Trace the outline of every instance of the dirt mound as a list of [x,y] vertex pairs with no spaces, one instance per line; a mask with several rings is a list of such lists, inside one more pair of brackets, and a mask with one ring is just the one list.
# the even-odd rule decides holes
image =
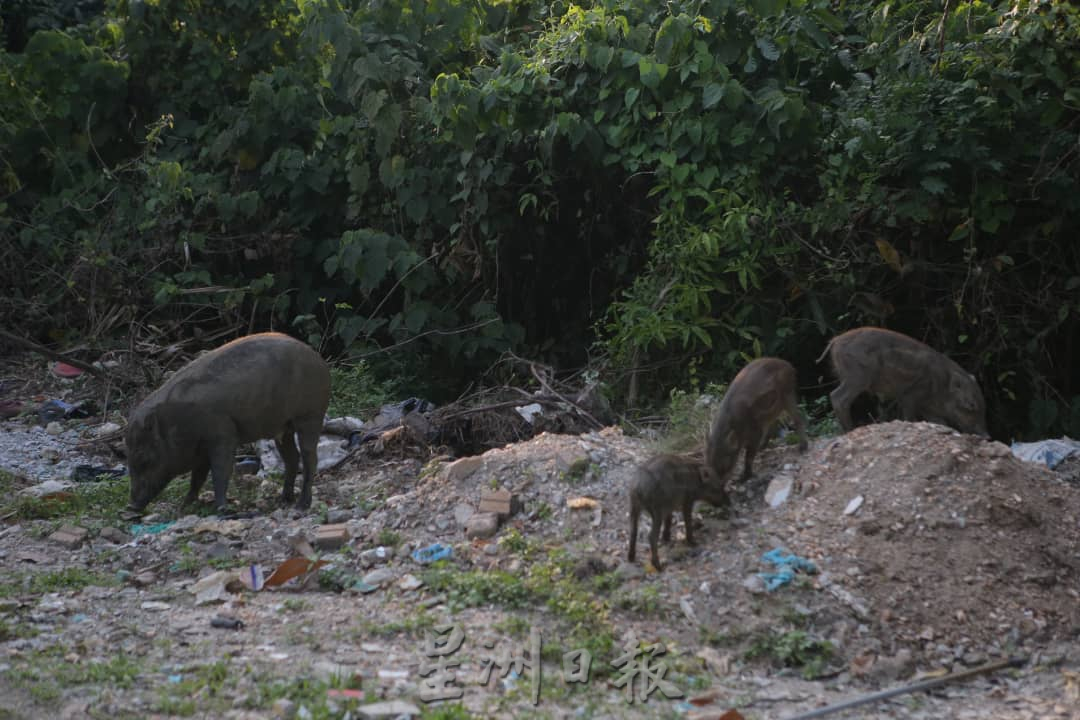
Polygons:
[[821,585],[835,587],[885,648],[908,647],[926,652],[977,647],[1007,652],[1025,641],[1043,642],[1073,638],[1080,632],[1080,488],[1041,467],[1015,459],[1006,446],[927,423],[894,422],[859,428],[807,456],[799,476],[805,493],[781,509],[777,519],[791,526],[793,549],[816,560],[827,573]]

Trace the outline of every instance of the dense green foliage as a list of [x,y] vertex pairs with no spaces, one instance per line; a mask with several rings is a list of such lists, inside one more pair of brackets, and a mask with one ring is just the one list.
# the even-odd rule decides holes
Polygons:
[[776,353],[795,361],[808,393],[827,372],[813,363],[831,333],[861,324],[883,324],[926,340],[975,372],[987,393],[995,434],[1080,433],[1077,355],[1080,205],[1080,10],[1065,2],[746,0],[547,2],[536,0],[228,0],[119,0],[46,4],[20,0],[0,14],[7,50],[0,55],[0,273],[13,279],[0,304],[4,320],[36,336],[108,338],[150,325],[170,333],[277,326],[304,335],[329,351],[360,354],[381,348],[414,376],[440,379],[447,394],[507,347],[568,367],[602,356],[614,394],[625,398],[627,370],[650,369],[640,386],[644,400],[661,398],[671,384],[727,379],[750,356]]

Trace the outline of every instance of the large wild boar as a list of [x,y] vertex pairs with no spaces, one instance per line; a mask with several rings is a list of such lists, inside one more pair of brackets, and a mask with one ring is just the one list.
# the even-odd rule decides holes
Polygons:
[[833,338],[819,358],[819,362],[828,354],[840,385],[829,395],[839,423],[846,432],[854,426],[851,414],[851,405],[860,394],[867,392],[882,398],[896,398],[902,419],[910,421],[921,420],[947,425],[962,432],[987,436],[984,398],[974,377],[949,358],[919,341],[900,333],[876,327],[864,327],[850,330]]
[[[313,480],[317,467],[317,445],[329,399],[330,377],[328,366],[310,346],[281,333],[261,333],[237,339],[198,358],[174,374],[131,413],[125,436],[131,482],[130,510],[142,511],[176,475],[191,471],[191,481],[185,504],[195,501],[209,471],[213,474],[215,502],[219,512],[226,508],[226,491],[233,470],[235,450],[239,444],[272,437],[284,462],[283,501],[290,504],[294,498],[294,482],[300,458],[303,462],[303,486],[297,507],[310,507]],[[299,452],[294,436],[299,435]]]
[[661,569],[656,545],[663,527],[663,541],[670,541],[673,511],[682,510],[687,544],[694,545],[691,516],[694,503],[700,499],[718,507],[730,507],[729,498],[722,484],[700,460],[678,455],[664,454],[651,458],[638,469],[630,489],[630,541],[628,559],[632,562],[635,558],[639,516],[643,509],[650,514],[652,521],[649,536],[652,564],[657,570]]
[[806,451],[807,445],[805,422],[797,403],[797,381],[795,368],[787,361],[777,358],[763,357],[750,362],[734,378],[722,400],[712,424],[707,441],[706,462],[718,478],[725,478],[736,464],[739,452],[745,449],[745,461],[741,480],[745,481],[752,473],[752,462],[755,454],[767,444],[776,420],[785,413],[791,418],[799,435],[799,451]]

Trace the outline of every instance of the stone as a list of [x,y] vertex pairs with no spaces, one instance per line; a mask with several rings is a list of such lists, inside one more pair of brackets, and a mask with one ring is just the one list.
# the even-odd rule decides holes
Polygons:
[[421,711],[414,704],[401,700],[390,700],[363,706],[357,709],[360,717],[368,719],[383,718],[416,717],[420,715]]
[[218,541],[210,545],[205,553],[208,560],[231,560],[235,555],[235,551],[226,543]]
[[57,492],[68,491],[72,486],[68,483],[55,480],[48,480],[41,483],[26,488],[20,492],[21,495],[39,497]]
[[453,512],[455,520],[459,526],[464,527],[467,523],[469,519],[476,511],[469,505],[461,503],[456,505]]
[[353,518],[353,513],[351,510],[341,509],[336,509],[327,511],[327,524],[341,524],[346,523]]
[[359,560],[364,567],[371,567],[377,564],[382,564],[393,558],[394,553],[392,548],[381,546],[373,549],[366,550],[360,553]]
[[476,513],[470,518],[465,528],[466,537],[470,539],[485,539],[494,536],[498,530],[499,526],[499,516],[494,513],[487,512],[483,513]]
[[423,581],[411,574],[406,574],[398,581],[397,585],[401,590],[406,591],[415,590],[424,585]]
[[389,568],[381,568],[372,571],[363,576],[362,582],[367,585],[378,587],[387,582],[392,580],[396,577],[397,573],[393,570]]
[[99,536],[102,539],[117,544],[125,544],[131,540],[131,536],[124,532],[114,527],[105,527],[100,531]]
[[773,508],[778,507],[789,499],[794,483],[794,479],[789,475],[777,475],[769,484],[765,494],[765,499],[769,506]]
[[49,536],[49,540],[60,544],[70,549],[75,549],[81,546],[88,536],[88,530],[74,525],[65,524],[60,528]]
[[350,539],[350,535],[346,525],[342,524],[321,525],[317,530],[314,545],[323,550],[335,550],[341,547]]
[[491,491],[486,491],[482,493],[478,512],[483,513],[496,513],[501,521],[511,517],[514,501],[514,496],[509,490],[503,489]]
[[271,705],[271,714],[274,720],[292,720],[296,717],[297,711],[297,707],[294,702],[286,698],[280,698]]
[[849,516],[854,514],[859,510],[863,503],[864,499],[862,495],[858,495],[851,499],[845,508],[844,514]]
[[64,432],[64,427],[58,421],[49,422],[45,429],[46,433],[53,436],[58,436]]
[[471,475],[482,466],[483,462],[482,456],[472,456],[459,459],[447,466],[444,472],[447,480],[453,483],[459,482],[465,479]]
[[617,567],[615,571],[616,576],[625,580],[637,579],[645,576],[645,570],[639,565],[627,562],[622,562]]

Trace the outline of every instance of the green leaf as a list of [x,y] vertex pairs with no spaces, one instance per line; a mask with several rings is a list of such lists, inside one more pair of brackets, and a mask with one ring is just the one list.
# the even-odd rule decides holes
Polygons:
[[630,109],[636,101],[640,93],[640,89],[637,87],[631,87],[626,90],[624,97],[624,103],[627,109]]
[[923,178],[920,184],[926,191],[934,195],[942,195],[948,188],[948,184],[936,176],[929,176],[924,178]]
[[725,87],[717,83],[709,83],[703,90],[702,104],[704,109],[709,109],[716,105],[724,96],[725,92]]
[[664,63],[653,62],[644,57],[639,60],[638,66],[639,68],[639,73],[642,84],[651,89],[656,89],[666,76],[669,70],[669,66]]
[[775,61],[779,59],[781,55],[781,53],[777,46],[768,38],[757,38],[756,45],[759,51],[764,58],[770,61]]

